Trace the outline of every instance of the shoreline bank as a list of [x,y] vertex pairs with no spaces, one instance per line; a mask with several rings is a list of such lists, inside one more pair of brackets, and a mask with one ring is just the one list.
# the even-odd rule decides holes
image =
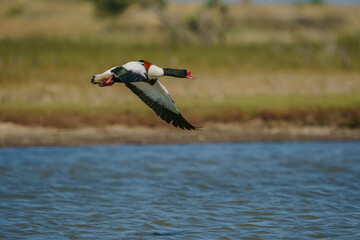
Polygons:
[[236,123],[225,124],[221,123],[209,123],[199,131],[185,131],[173,128],[165,127],[156,128],[137,126],[130,127],[121,125],[114,125],[101,128],[87,127],[72,129],[64,129],[41,127],[32,127],[19,125],[11,123],[0,123],[0,147],[33,146],[74,146],[95,145],[118,144],[162,144],[216,142],[261,142],[284,141],[321,141],[360,140],[360,129],[339,128],[328,126],[298,126],[290,125],[280,126],[276,125],[272,126],[266,126],[261,124],[251,123],[246,123],[242,124]]

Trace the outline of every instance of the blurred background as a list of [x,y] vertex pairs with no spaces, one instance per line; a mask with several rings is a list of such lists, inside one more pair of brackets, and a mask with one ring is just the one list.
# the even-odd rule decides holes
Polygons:
[[144,59],[162,67],[185,68],[192,71],[197,80],[161,79],[185,117],[196,125],[208,122],[238,123],[254,120],[267,124],[293,123],[299,125],[327,125],[350,128],[360,128],[360,1],[328,1],[322,0],[300,1],[258,1],[252,0],[232,1],[210,0],[202,1],[120,0],[0,0],[0,121],[35,126],[47,126],[65,128],[111,124],[162,126],[166,125],[132,93],[125,87],[119,84],[106,88],[100,88],[90,83],[91,76],[117,65],[121,65],[129,61]]

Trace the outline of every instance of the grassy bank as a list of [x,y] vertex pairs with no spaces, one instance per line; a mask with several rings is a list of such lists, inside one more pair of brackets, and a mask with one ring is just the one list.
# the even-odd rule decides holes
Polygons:
[[[313,125],[332,125],[350,127],[359,127],[360,117],[360,23],[355,16],[360,12],[360,8],[346,6],[274,5],[236,4],[229,8],[229,24],[225,43],[203,44],[191,37],[174,41],[174,36],[162,27],[154,15],[146,10],[132,8],[116,19],[95,19],[89,2],[75,1],[64,2],[36,0],[32,6],[25,1],[19,1],[20,10],[11,13],[14,2],[6,0],[0,18],[2,24],[0,42],[0,120],[29,125],[39,125],[61,127],[100,126],[107,124],[118,124],[155,126],[164,124],[135,96],[123,86],[117,85],[110,88],[99,88],[89,83],[91,76],[116,65],[122,64],[130,60],[146,59],[160,66],[188,68],[198,79],[194,81],[167,78],[161,79],[185,117],[199,126],[209,121],[226,122],[239,122],[257,119],[265,122],[282,121]],[[179,7],[176,3],[168,5],[166,14],[176,14],[182,23],[202,7],[198,4],[185,4],[185,12],[178,12]],[[134,22],[128,22],[129,16],[134,16]],[[25,30],[20,32],[16,26],[22,26]],[[79,13],[85,19],[78,20]],[[184,36],[188,36],[190,32],[184,32]],[[68,30],[72,22],[74,27]]]
[[[60,69],[70,73],[84,72],[91,70],[97,71],[116,64],[120,64],[131,59],[149,59],[157,64],[175,66],[179,65],[190,66],[194,69],[203,72],[212,71],[226,71],[254,69],[259,71],[272,69],[273,70],[300,69],[329,71],[340,70],[358,70],[360,66],[360,46],[357,34],[339,36],[334,48],[330,48],[326,45],[308,41],[300,41],[289,43],[274,42],[230,45],[167,44],[120,44],[113,40],[103,40],[99,38],[82,38],[74,40],[66,38],[50,37],[32,37],[17,39],[0,39],[0,52],[2,60],[1,69],[2,73],[0,83],[4,83],[7,79],[16,78],[21,82],[36,77],[31,74],[37,71],[45,71],[43,77]],[[45,80],[40,74],[40,80]]]
[[89,83],[91,75],[100,72],[116,64],[125,62],[129,59],[147,59],[161,66],[175,67],[180,66],[190,69],[198,79],[194,81],[174,79],[166,79],[162,80],[184,114],[191,120],[199,124],[208,121],[243,121],[260,118],[265,121],[289,121],[305,124],[332,124],[340,126],[359,127],[360,85],[359,58],[355,49],[347,58],[347,66],[335,53],[330,57],[324,46],[307,43],[284,44],[274,43],[229,46],[167,45],[125,45],[99,40],[73,40],[57,38],[33,38],[1,41],[0,53],[2,57],[0,84],[0,120],[29,125],[40,125],[60,127],[76,127],[84,125],[100,126],[104,124],[122,124],[133,125],[145,123],[151,127],[162,123],[155,117],[148,117],[154,115],[125,86],[115,86],[111,88],[99,88]]
[[[182,99],[178,105],[181,109],[184,116],[192,122],[200,125],[206,122],[241,122],[253,120],[259,120],[267,124],[285,122],[290,122],[301,125],[330,125],[342,127],[356,128],[360,127],[360,96],[310,96],[306,97],[302,96],[254,96],[252,97],[245,97],[229,98],[218,101],[211,101],[203,99],[191,100]],[[0,106],[0,121],[7,122],[12,122],[25,125],[42,126],[66,128],[85,126],[94,126],[99,127],[111,124],[122,124],[132,126],[142,125],[149,126],[160,126],[164,124],[156,118],[153,112],[140,102],[134,102],[130,104],[119,103],[119,104],[110,103],[102,105],[72,104],[52,104],[48,105],[30,104],[4,104]]]

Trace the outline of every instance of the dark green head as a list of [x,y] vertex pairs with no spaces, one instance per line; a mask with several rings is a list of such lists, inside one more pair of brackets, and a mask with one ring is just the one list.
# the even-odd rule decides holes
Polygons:
[[181,78],[196,79],[196,78],[191,76],[191,71],[188,71],[184,69],[175,69],[165,68],[163,69],[164,71],[164,75],[169,76],[177,77]]
[[175,69],[165,68],[163,69],[164,71],[164,75],[169,76],[177,77],[181,78],[185,78],[187,75],[187,71],[184,69]]

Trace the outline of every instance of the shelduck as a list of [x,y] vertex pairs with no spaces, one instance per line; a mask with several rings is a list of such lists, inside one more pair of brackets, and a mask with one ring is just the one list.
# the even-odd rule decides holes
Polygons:
[[94,75],[91,80],[92,83],[102,87],[111,86],[116,82],[123,83],[160,117],[161,119],[174,126],[182,129],[193,130],[197,129],[183,117],[170,96],[167,90],[158,80],[159,77],[165,76],[169,76],[181,78],[195,79],[197,78],[191,76],[191,72],[184,69],[161,68],[145,60],[140,60],[138,61],[132,61],[120,66],[114,67],[100,74]]

